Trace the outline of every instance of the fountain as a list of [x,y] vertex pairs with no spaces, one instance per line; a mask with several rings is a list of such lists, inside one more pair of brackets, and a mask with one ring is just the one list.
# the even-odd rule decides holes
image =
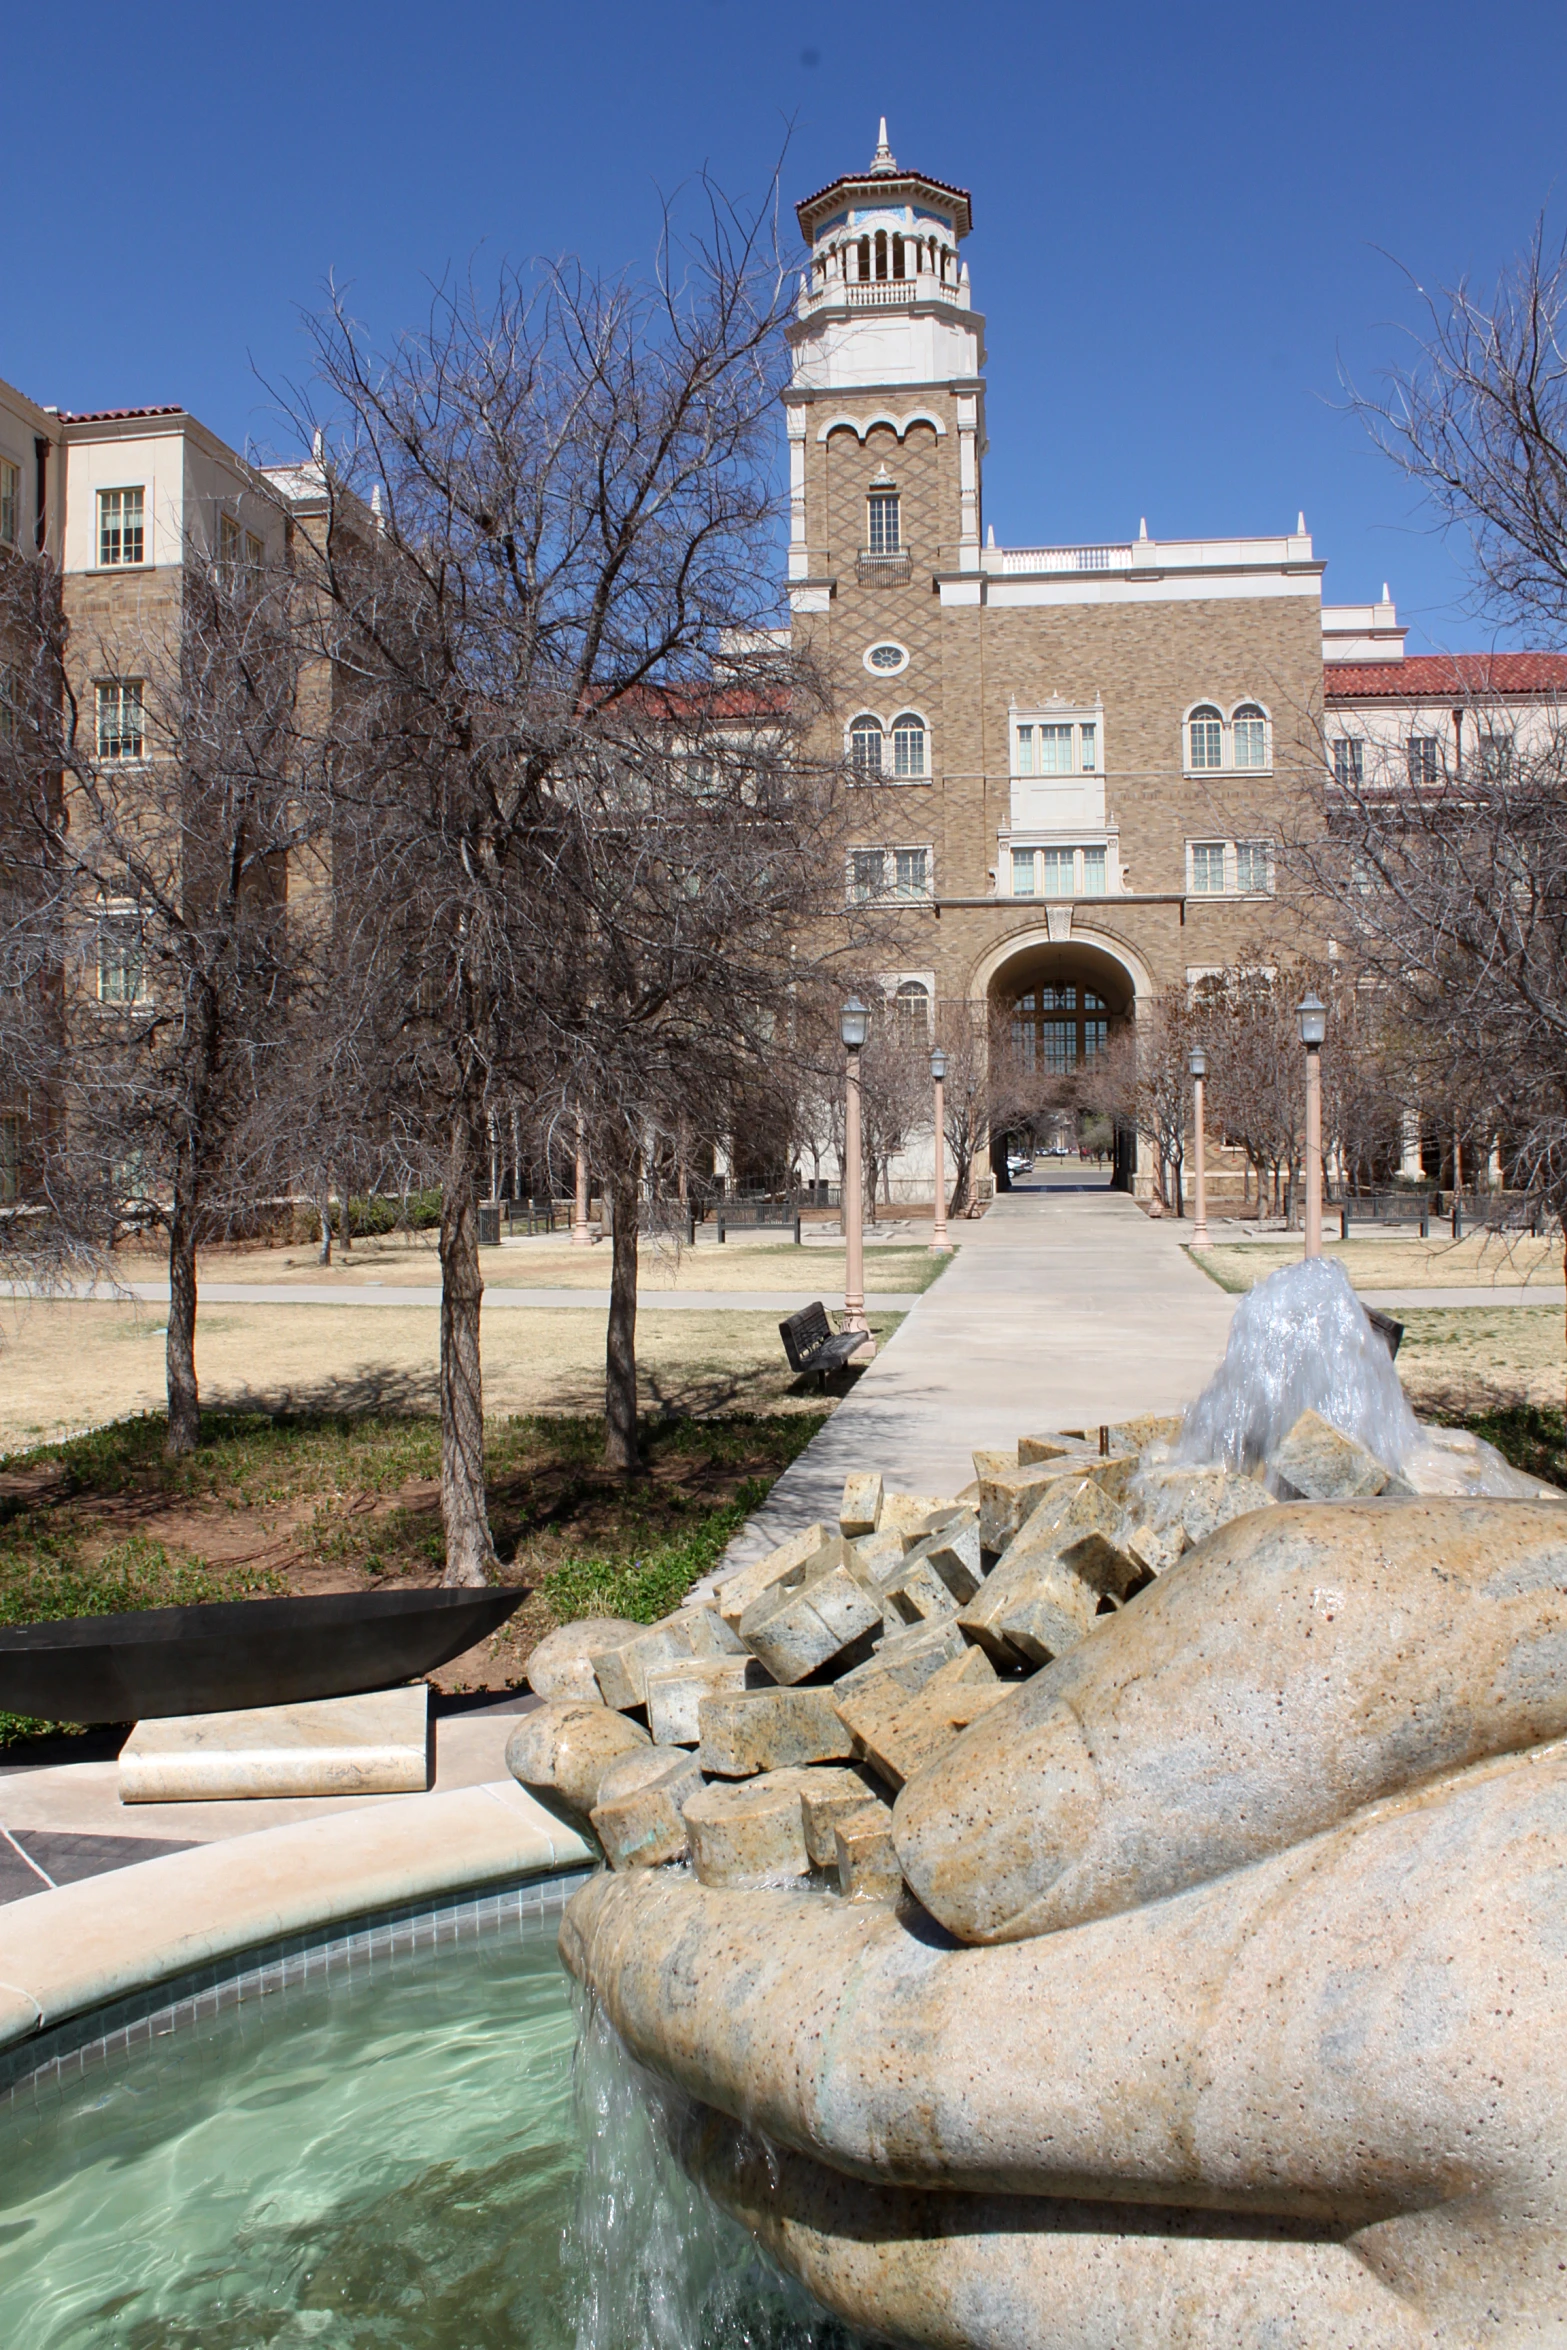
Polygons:
[[[565,1912],[561,1951],[630,2055],[665,2085],[662,2132],[688,2174],[827,2307],[875,2340],[996,2350],[1230,2350],[1239,2345],[1411,2350],[1566,2339],[1567,2144],[1558,2085],[1567,2051],[1561,1924],[1567,1869],[1567,1521],[1561,1499],[1477,1444],[1421,1428],[1342,1273],[1318,1263],[1273,1278],[1240,1309],[1225,1366],[1181,1422],[1032,1440],[1012,1463],[981,1454],[976,1490],[908,1530],[876,1483],[879,1524],[747,1570],[736,1625],[752,1664],[702,1667],[699,1749],[666,1764],[645,1746],[596,1810],[621,1865],[589,1881]],[[758,1701],[797,1729],[832,1713],[853,1739],[802,1767],[769,1767],[761,1714],[749,1779],[734,1772],[736,1709]],[[846,1767],[863,1771],[868,1801],[839,1821],[837,1885],[779,1839],[791,1785],[809,1826]],[[515,1742],[514,1769],[538,1784],[578,1702],[556,1701]],[[641,1657],[648,1720],[696,1663],[679,1664],[677,1617]],[[664,1793],[666,1843],[613,1847],[631,1784]],[[881,1632],[809,1662],[853,1621],[851,1584],[887,1599]],[[740,1688],[765,1646],[795,1695]],[[900,1670],[908,1703],[878,1715],[867,1694]],[[948,1615],[935,1584],[981,1561]],[[635,1643],[597,1669],[610,1686],[637,1668]],[[844,1523],[864,1526],[863,1480],[851,1480]],[[970,1647],[924,1669],[954,1625]],[[878,1836],[893,1856],[879,1877],[860,1865]]]

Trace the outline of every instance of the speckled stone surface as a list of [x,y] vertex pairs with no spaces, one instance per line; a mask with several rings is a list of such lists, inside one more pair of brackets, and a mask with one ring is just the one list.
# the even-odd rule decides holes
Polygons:
[[527,1673],[529,1685],[540,1698],[599,1702],[602,1696],[594,1669],[594,1657],[605,1649],[640,1636],[646,1627],[626,1619],[592,1618],[573,1621],[546,1634],[529,1655]]
[[120,1801],[128,1804],[422,1792],[428,1784],[428,1686],[422,1682],[402,1688],[298,1704],[150,1720],[137,1724],[119,1755]]
[[514,1779],[541,1799],[553,1799],[570,1817],[585,1822],[596,1803],[605,1773],[623,1756],[651,1744],[646,1728],[604,1705],[552,1700],[521,1719],[507,1742],[506,1764]]

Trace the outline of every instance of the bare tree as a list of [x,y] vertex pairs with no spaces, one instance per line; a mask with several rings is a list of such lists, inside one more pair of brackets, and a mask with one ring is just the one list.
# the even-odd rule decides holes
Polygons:
[[[711,190],[703,235],[681,251],[667,240],[656,284],[598,283],[568,266],[504,275],[492,300],[442,290],[423,331],[375,354],[339,300],[316,325],[316,359],[333,439],[321,467],[321,520],[301,524],[321,598],[324,650],[347,685],[334,710],[340,874],[351,873],[361,1011],[373,1012],[387,1094],[442,1165],[442,1500],[449,1582],[482,1581],[494,1556],[485,1505],[476,1191],[488,1166],[490,1119],[513,1101],[589,1101],[617,1208],[635,1202],[645,1108],[605,1074],[604,1049],[671,1051],[684,1030],[672,977],[649,989],[643,966],[617,974],[611,950],[617,899],[633,929],[650,891],[665,911],[681,885],[673,862],[639,856],[630,875],[612,873],[610,840],[624,856],[631,796],[641,788],[672,807],[669,760],[644,756],[650,728],[669,734],[670,698],[709,691],[726,634],[770,619],[774,501],[771,418],[785,359],[786,276],[762,221],[743,220]],[[624,1313],[611,1317],[609,1385],[624,1400],[629,1376]],[[703,821],[692,790],[678,819],[691,832]]]
[[74,644],[62,622],[40,631],[26,723],[8,734],[12,852],[38,920],[46,923],[58,994],[47,1187],[58,1228],[110,1240],[123,1230],[157,1223],[167,1229],[170,1299],[166,1346],[169,1452],[194,1450],[200,1425],[195,1350],[198,1246],[232,1228],[252,1209],[281,1110],[276,1087],[290,1023],[310,985],[313,945],[307,913],[290,902],[290,879],[320,837],[324,800],[295,723],[299,677],[294,583],[286,564],[216,564],[193,544],[169,607],[118,636]]

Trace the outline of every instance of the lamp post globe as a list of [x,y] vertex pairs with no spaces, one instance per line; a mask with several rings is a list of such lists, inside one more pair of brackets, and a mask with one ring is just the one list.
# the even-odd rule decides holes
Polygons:
[[870,1018],[868,1007],[856,996],[851,996],[842,1006],[840,1016],[840,1036],[846,1051],[855,1052],[863,1048],[868,1039]]
[[1320,1048],[1325,1039],[1326,1019],[1326,1007],[1313,990],[1301,1000],[1297,1013],[1300,1041],[1310,1051]]

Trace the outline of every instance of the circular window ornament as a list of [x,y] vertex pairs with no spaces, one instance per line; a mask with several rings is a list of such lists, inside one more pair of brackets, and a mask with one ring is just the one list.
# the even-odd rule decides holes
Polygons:
[[884,641],[870,646],[863,655],[863,665],[872,674],[889,676],[898,674],[908,666],[909,656],[907,649],[897,643]]

